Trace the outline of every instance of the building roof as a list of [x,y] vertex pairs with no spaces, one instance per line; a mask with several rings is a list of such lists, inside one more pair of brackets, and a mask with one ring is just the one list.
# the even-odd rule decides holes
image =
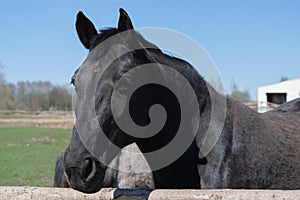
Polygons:
[[298,79],[293,79],[280,82],[273,84],[262,86],[258,87],[260,88],[264,88],[264,89],[268,88],[279,87],[288,86],[286,85],[294,84],[299,82],[299,88],[300,86],[300,78],[296,78]]

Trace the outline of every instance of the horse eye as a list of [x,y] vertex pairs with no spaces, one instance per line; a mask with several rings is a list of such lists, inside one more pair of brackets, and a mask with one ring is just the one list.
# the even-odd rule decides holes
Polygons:
[[75,88],[76,86],[75,81],[78,70],[79,72],[79,67],[74,73],[74,74],[71,78],[71,83]]
[[73,77],[71,80],[71,84],[75,87],[76,87],[75,84],[75,79]]

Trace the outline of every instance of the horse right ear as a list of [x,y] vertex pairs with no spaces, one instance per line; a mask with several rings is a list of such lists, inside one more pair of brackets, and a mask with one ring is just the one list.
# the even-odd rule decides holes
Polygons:
[[91,21],[80,11],[77,15],[76,23],[76,27],[77,33],[82,44],[88,49],[90,49],[91,43],[94,37],[98,35],[97,31],[95,28],[95,27]]
[[129,30],[134,29],[130,18],[126,11],[122,8],[120,8],[119,11],[120,13],[118,25],[118,30],[121,32]]

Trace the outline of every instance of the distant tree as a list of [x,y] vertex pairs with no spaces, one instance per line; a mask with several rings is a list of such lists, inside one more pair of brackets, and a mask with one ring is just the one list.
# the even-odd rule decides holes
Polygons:
[[290,79],[289,78],[284,76],[282,76],[280,80],[280,82],[286,81]]
[[0,109],[6,110],[10,110],[15,109],[15,85],[14,85],[10,83],[6,83],[8,84],[4,84],[0,85]]
[[5,83],[5,79],[4,75],[3,70],[4,67],[2,63],[0,61],[0,85],[6,84]]
[[61,110],[68,111],[72,110],[72,92],[67,85],[58,85],[54,86],[51,82],[47,81],[35,81],[31,82],[27,81],[21,81],[16,84],[8,83],[5,80],[2,70],[5,67],[0,63],[0,109],[5,110],[13,110],[17,109],[21,110],[34,111]]
[[3,64],[0,62],[0,109],[7,110],[14,109],[15,107],[15,86],[13,85],[14,84],[6,83],[5,77],[3,72],[3,68],[4,68]]
[[22,110],[28,110],[28,106],[25,101],[26,101],[26,85],[24,81],[20,81],[17,83],[16,96],[17,94],[16,108]]
[[230,96],[238,101],[242,103],[246,103],[250,101],[251,101],[249,89],[243,90],[245,91],[240,91],[238,88],[237,84],[233,81],[231,85],[231,91]]
[[72,108],[72,98],[71,94],[66,88],[62,87],[53,87],[49,94],[49,99],[50,109],[55,110],[71,110]]

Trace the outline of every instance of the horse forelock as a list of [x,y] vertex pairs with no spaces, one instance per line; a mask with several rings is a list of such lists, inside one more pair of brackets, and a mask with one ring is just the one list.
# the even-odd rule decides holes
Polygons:
[[97,37],[95,37],[94,41],[92,43],[90,50],[91,51],[99,44],[110,37],[115,35],[119,33],[119,32],[116,28],[108,27],[109,28],[101,29],[100,32]]

